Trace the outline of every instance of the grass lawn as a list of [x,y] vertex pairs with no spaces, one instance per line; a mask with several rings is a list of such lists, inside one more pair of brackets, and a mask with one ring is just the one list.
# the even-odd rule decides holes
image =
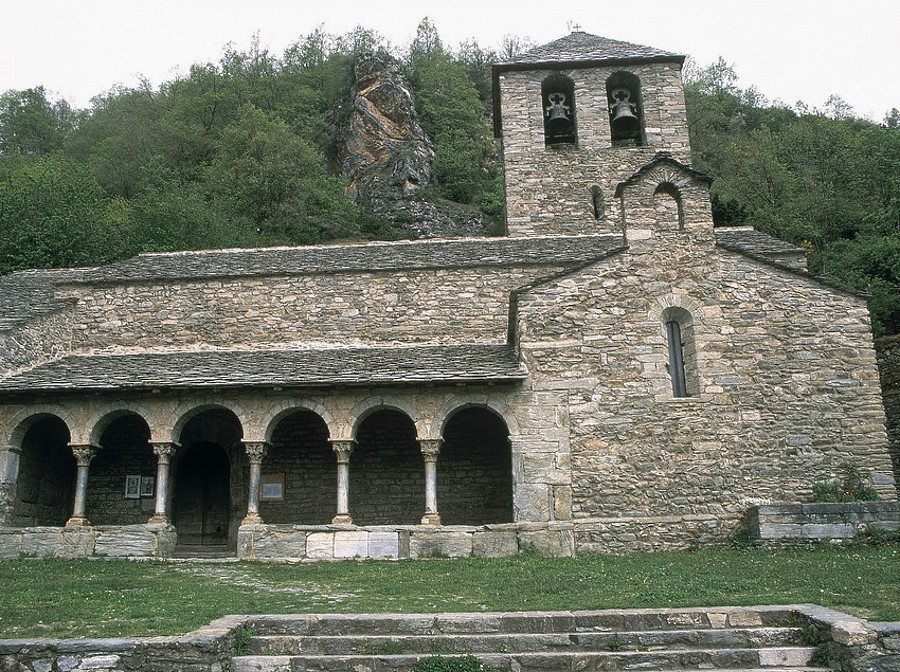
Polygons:
[[343,613],[545,610],[680,606],[816,603],[875,620],[900,620],[900,546],[824,548],[772,552],[758,549],[710,549],[693,552],[551,559],[528,556],[504,559],[438,559],[392,562],[353,562],[308,564],[216,563],[112,560],[0,560],[0,638],[160,635],[185,633],[225,614],[338,612]]

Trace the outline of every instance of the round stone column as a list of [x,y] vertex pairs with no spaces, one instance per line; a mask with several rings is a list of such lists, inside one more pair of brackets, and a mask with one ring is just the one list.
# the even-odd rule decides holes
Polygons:
[[168,498],[168,488],[170,469],[170,461],[176,450],[176,444],[165,442],[152,444],[153,451],[157,458],[157,469],[155,503],[154,515],[150,518],[149,523],[154,524],[168,525],[170,522],[167,508]]
[[241,524],[248,525],[261,523],[262,519],[259,513],[259,492],[261,477],[261,469],[263,460],[267,452],[268,446],[265,442],[255,442],[250,441],[244,442],[245,450],[250,462],[250,473],[247,514]]
[[75,457],[77,466],[76,484],[73,510],[73,514],[66,523],[66,527],[78,527],[91,525],[85,515],[85,505],[90,463],[99,447],[88,444],[70,446]]
[[332,524],[353,524],[349,511],[349,461],[356,441],[350,440],[331,440],[330,442],[337,458],[337,509]]
[[437,505],[437,460],[442,444],[442,439],[424,439],[419,441],[420,447],[425,463],[425,513],[420,521],[424,525],[440,525],[441,521]]

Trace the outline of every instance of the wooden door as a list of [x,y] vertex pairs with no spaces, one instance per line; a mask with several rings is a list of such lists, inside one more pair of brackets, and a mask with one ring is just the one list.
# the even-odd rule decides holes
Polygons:
[[221,446],[210,443],[200,443],[189,448],[179,462],[175,492],[174,521],[176,525],[179,545],[207,545],[211,546],[226,545],[228,541],[230,510],[230,466],[228,458]]

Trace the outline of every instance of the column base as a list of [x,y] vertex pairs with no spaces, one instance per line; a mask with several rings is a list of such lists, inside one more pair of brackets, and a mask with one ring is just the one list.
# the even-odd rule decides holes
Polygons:
[[433,512],[435,513],[427,513],[422,517],[421,522],[422,525],[441,525],[441,519],[439,513]]
[[169,526],[170,522],[167,516],[163,515],[154,515],[148,520],[148,524],[155,525],[164,525]]
[[90,526],[90,522],[86,517],[80,516],[73,516],[65,523],[65,527],[68,528],[86,527]]
[[252,525],[261,524],[263,521],[259,514],[249,514],[244,517],[240,525]]
[[332,524],[353,524],[353,518],[348,514],[336,514],[332,520]]

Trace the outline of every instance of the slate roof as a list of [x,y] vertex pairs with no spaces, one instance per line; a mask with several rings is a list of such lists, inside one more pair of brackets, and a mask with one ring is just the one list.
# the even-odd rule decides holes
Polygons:
[[34,270],[18,272],[0,277],[0,332],[10,329],[20,322],[55,310],[70,304],[70,301],[56,298],[55,291],[56,284],[80,279],[90,269],[62,269],[60,270]]
[[739,227],[720,227],[715,229],[716,243],[729,250],[764,256],[774,256],[804,254],[804,250],[790,243],[756,230],[749,226]]
[[544,65],[573,64],[571,63],[590,64],[611,61],[633,61],[660,60],[683,62],[686,56],[652,47],[606,38],[580,31],[576,31],[564,37],[532,49],[494,66],[499,71]]
[[618,233],[586,236],[564,236],[475,238],[271,248],[221,250],[144,254],[125,261],[98,268],[86,273],[76,281],[105,282],[247,276],[386,271],[415,269],[531,265],[575,265],[585,263],[621,246],[622,240]]
[[422,384],[431,383],[508,383],[520,381],[528,376],[510,345],[468,344],[391,347],[368,347],[279,350],[220,350],[70,355],[0,380],[0,393],[14,393],[73,390],[82,391],[259,387],[306,387]]

